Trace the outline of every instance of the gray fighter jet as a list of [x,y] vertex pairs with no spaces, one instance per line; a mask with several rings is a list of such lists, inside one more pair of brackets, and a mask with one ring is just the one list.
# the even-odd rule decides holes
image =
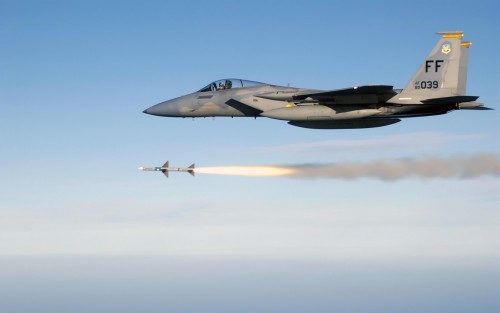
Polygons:
[[225,79],[212,82],[196,92],[157,104],[143,111],[147,114],[170,117],[212,117],[219,116],[242,117],[266,117],[285,121],[294,126],[317,129],[345,129],[378,127],[390,125],[399,122],[401,118],[437,115],[459,109],[476,110],[489,110],[482,104],[474,101],[479,97],[466,95],[466,85],[468,54],[471,43],[461,41],[463,35],[462,31],[438,32],[441,38],[404,88],[396,89],[387,85],[368,85],[327,91],[279,86],[239,79]]

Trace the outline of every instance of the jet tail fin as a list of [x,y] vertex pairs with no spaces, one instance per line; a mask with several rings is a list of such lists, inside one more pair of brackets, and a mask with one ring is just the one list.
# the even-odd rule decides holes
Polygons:
[[438,32],[441,38],[404,88],[401,93],[392,98],[387,102],[401,104],[412,104],[419,103],[423,100],[449,97],[466,96],[467,67],[468,61],[468,53],[471,43],[460,41],[463,36],[463,31],[450,31],[448,32]]

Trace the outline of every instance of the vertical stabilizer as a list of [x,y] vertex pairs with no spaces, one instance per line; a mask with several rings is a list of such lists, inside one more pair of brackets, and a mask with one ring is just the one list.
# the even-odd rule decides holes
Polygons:
[[468,57],[468,50],[470,46],[470,42],[462,42],[463,31],[451,31],[449,32],[438,32],[441,38],[407,84],[401,93],[392,98],[389,102],[403,104],[409,104],[418,103],[422,100],[465,95]]

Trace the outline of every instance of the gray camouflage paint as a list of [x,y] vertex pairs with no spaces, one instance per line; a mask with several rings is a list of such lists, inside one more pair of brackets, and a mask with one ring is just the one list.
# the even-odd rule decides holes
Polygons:
[[307,128],[328,129],[365,128],[386,126],[399,122],[401,118],[444,114],[456,109],[489,109],[474,101],[479,97],[465,95],[469,42],[460,42],[463,35],[461,31],[439,33],[441,38],[403,90],[394,90],[391,86],[373,85],[326,91],[278,86],[235,79],[222,80],[211,83],[197,92],[160,103],[143,111],[147,114],[170,117],[213,117],[217,116],[240,117],[265,117],[288,121],[290,125]]

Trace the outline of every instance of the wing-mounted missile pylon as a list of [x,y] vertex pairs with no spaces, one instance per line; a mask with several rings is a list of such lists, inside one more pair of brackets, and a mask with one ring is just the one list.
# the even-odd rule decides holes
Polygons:
[[142,166],[138,168],[139,170],[144,171],[161,171],[168,179],[169,175],[169,172],[173,171],[178,172],[186,172],[192,175],[193,176],[195,176],[195,164],[193,164],[186,168],[176,167],[170,167],[169,165],[169,161],[167,161],[163,166],[159,167],[146,167]]

